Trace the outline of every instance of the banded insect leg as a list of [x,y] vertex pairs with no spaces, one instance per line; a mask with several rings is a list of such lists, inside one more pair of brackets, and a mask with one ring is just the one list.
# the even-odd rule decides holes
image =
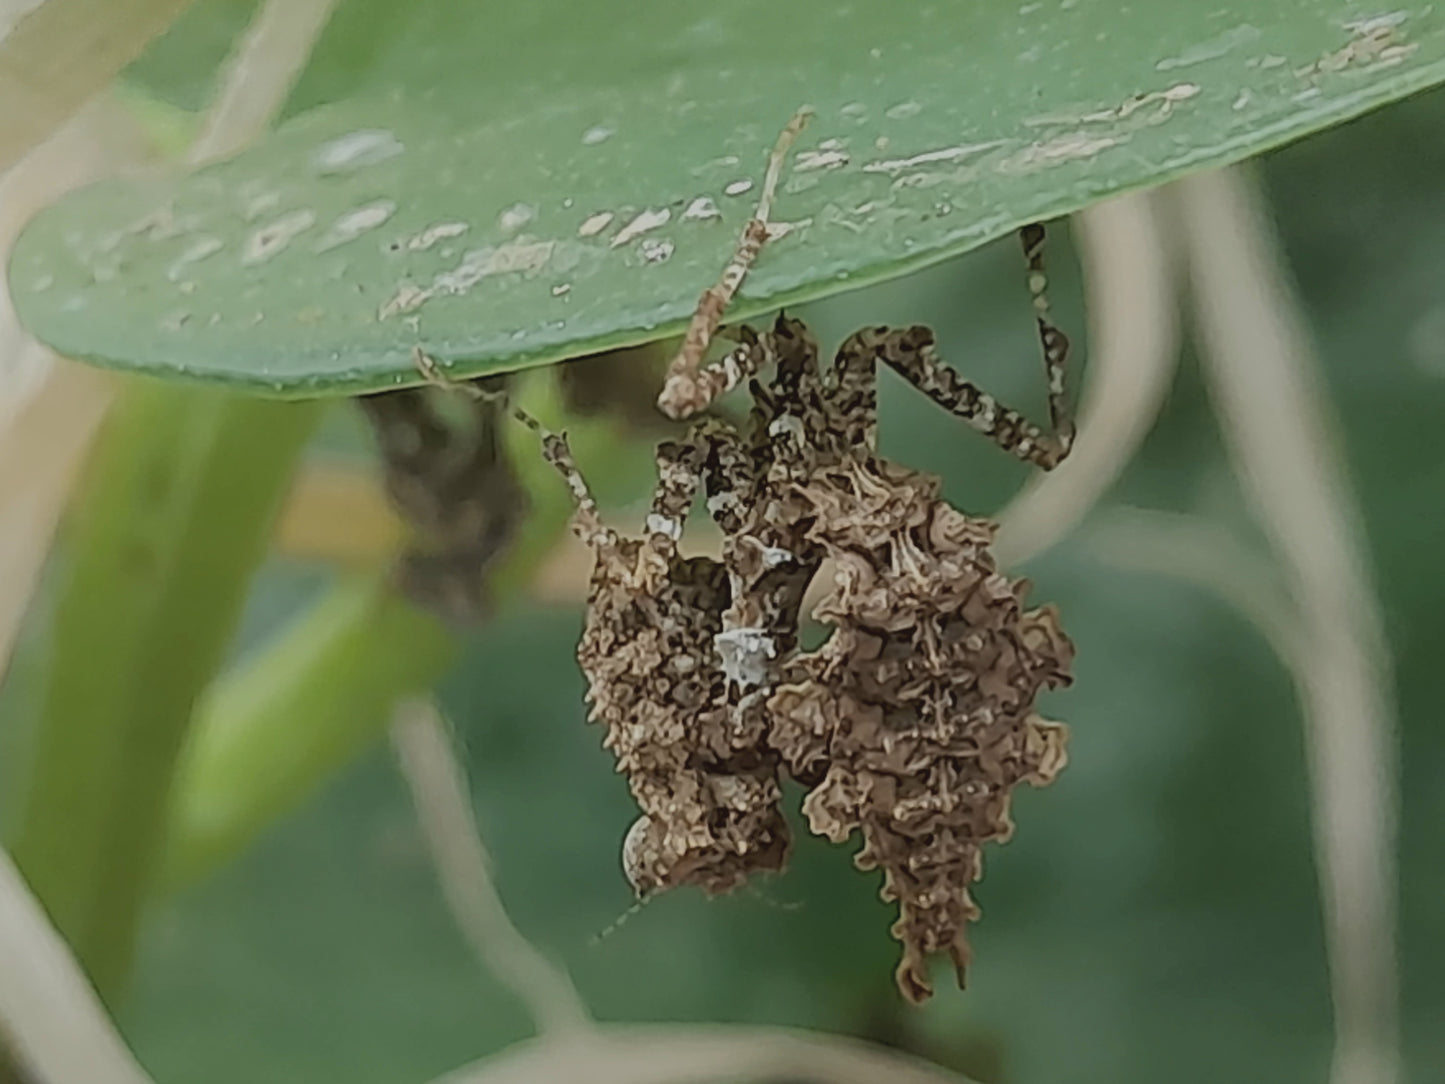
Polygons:
[[725,312],[769,237],[769,218],[784,163],[792,144],[813,113],[804,106],[796,112],[782,131],[769,157],[758,205],[753,216],[747,223],[731,258],[717,283],[703,291],[685,336],[681,350],[672,363],[658,402],[664,413],[673,418],[689,417],[701,411],[721,392],[713,389],[716,381],[702,378],[705,372],[703,360]]
[[699,439],[685,439],[677,441],[662,441],[656,449],[658,480],[645,526],[647,539],[656,551],[670,557],[676,553],[686,519],[708,467],[708,449]]
[[1047,432],[1013,409],[1003,405],[972,382],[965,379],[937,356],[933,331],[923,325],[897,329],[882,327],[862,329],[845,340],[838,353],[839,403],[849,433],[866,447],[874,447],[876,436],[876,394],[867,376],[881,360],[938,404],[960,418],[1010,454],[1045,469],[1051,469],[1066,456],[1070,443],[1068,436]]
[[1066,373],[1070,349],[1070,340],[1052,321],[1047,290],[1048,281],[1043,256],[1046,233],[1043,223],[1034,223],[1020,228],[1019,235],[1027,266],[1028,280],[1040,341],[1047,382],[1051,428],[1060,449],[1059,460],[1068,454],[1075,434],[1072,406],[1067,392]]
[[882,361],[940,405],[962,419],[1010,454],[1045,469],[1052,469],[1068,455],[1074,439],[1073,418],[1064,382],[1070,342],[1050,319],[1042,257],[1043,227],[1035,223],[1020,231],[1029,268],[1029,281],[1048,380],[1051,425],[1047,431],[962,377],[938,356],[933,331],[923,326],[895,329],[884,327],[865,328],[851,335],[840,348],[835,363],[836,381],[835,400],[853,438],[873,447],[876,437],[876,392],[874,384],[876,363]]
[[543,458],[561,474],[573,498],[576,509],[572,519],[573,533],[590,548],[595,550],[616,543],[616,534],[602,523],[598,506],[572,455],[565,434],[553,433],[528,413],[515,405],[505,391],[487,389],[474,382],[453,380],[441,372],[433,358],[418,347],[413,349],[412,358],[414,366],[428,382],[478,402],[493,403],[538,435],[541,441]]

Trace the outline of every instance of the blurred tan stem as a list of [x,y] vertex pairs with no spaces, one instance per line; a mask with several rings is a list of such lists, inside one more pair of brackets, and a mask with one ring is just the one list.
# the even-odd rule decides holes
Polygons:
[[555,1040],[592,1029],[591,1017],[567,974],[542,955],[513,924],[493,881],[486,849],[477,830],[464,771],[440,714],[430,701],[417,699],[399,704],[391,730],[402,773],[410,788],[420,825],[451,913],[483,967],[504,984],[526,1005],[540,1034]]
[[1125,507],[1103,512],[1087,535],[1089,547],[1102,559],[1130,570],[1178,577],[1211,591],[1256,627],[1298,682],[1308,666],[1308,646],[1294,602],[1281,587],[1276,566],[1264,555],[1250,551],[1229,527],[1201,516]]
[[[77,474],[114,391],[115,379],[99,371],[61,362],[20,328],[6,291],[0,283],[0,522],[6,526],[0,541],[0,677],[5,672],[20,627]],[[148,145],[136,122],[114,103],[103,101],[90,106],[0,180],[0,265],[23,225],[37,210],[61,194],[147,157]]]
[[230,156],[261,136],[280,113],[330,17],[338,0],[266,0],[228,61],[225,78],[205,118],[201,131],[188,153],[188,161],[197,165]]
[[1246,170],[1236,169],[1191,176],[1173,190],[1185,235],[1207,378],[1235,469],[1275,550],[1301,617],[1305,732],[1313,798],[1313,821],[1335,1015],[1336,1042],[1332,1084],[1391,1084],[1398,1079],[1398,982],[1395,946],[1397,775],[1394,712],[1383,619],[1373,590],[1359,520],[1311,346],[1257,187]]
[[7,1051],[35,1084],[151,1084],[150,1079],[125,1044],[65,942],[51,924],[8,855],[0,849],[0,1051]]
[[543,1038],[518,1044],[494,1057],[437,1077],[431,1084],[540,1084],[544,1082],[585,1081],[589,1084],[714,1084],[721,1081],[751,1082],[804,1081],[832,1084],[969,1084],[964,1078],[915,1057],[848,1037],[797,1029],[715,1024],[696,1025],[607,1025],[592,1034],[561,1040]]
[[22,14],[0,34],[0,101],[6,106],[0,117],[0,174],[49,137],[101,90],[190,4],[190,0],[47,0]]

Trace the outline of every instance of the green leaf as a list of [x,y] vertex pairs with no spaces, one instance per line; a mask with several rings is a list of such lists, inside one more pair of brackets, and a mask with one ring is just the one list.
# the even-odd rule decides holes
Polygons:
[[64,557],[64,575],[51,632],[35,755],[12,850],[17,863],[103,994],[113,996],[127,972],[136,922],[164,839],[171,776],[198,696],[220,663],[303,442],[314,426],[320,409],[147,382],[134,384],[114,407],[93,455]]
[[1383,16],[1375,5],[1318,0],[1139,6],[1125,14],[1105,0],[1011,4],[859,5],[798,0],[717,4],[701,0],[486,6],[442,0],[403,6],[362,0],[343,5],[296,102],[334,101],[299,117],[235,160],[186,177],[113,182],[69,198],[34,222],[16,247],[10,284],[27,326],[61,352],[106,364],[295,395],[357,391],[414,381],[408,353],[418,343],[463,374],[500,371],[663,336],[680,328],[701,289],[715,280],[753,204],[766,153],[789,114],[806,101],[818,114],[800,144],[775,215],[795,228],[768,249],[734,313],[739,317],[860,286],[961,253],[1028,221],[1066,213],[1102,196],[1249,156],[1445,79],[1445,13],[1430,3],[1402,3]]

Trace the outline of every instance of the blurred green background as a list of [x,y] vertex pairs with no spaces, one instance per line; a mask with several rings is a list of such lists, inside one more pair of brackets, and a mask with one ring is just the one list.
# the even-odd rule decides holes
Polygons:
[[[1070,767],[1052,788],[1019,796],[1017,838],[988,855],[968,991],[942,988],[924,1011],[901,1007],[892,983],[891,909],[877,900],[878,878],[851,869],[851,846],[832,847],[800,830],[792,870],[753,893],[708,902],[690,890],[661,897],[597,942],[632,900],[617,855],[633,806],[585,714],[574,654],[581,610],[515,605],[473,636],[438,694],[463,743],[478,817],[504,899],[523,932],[568,969],[600,1019],[761,1021],[848,1031],[906,1047],[990,1082],[1016,1084],[1323,1080],[1333,1040],[1300,717],[1289,675],[1256,629],[1212,594],[1182,582],[1120,568],[1093,525],[1116,505],[1200,512],[1250,530],[1189,352],[1162,417],[1123,479],[1079,531],[1026,568],[1040,600],[1056,600],[1079,650],[1076,685],[1043,706],[1072,727]],[[372,1084],[422,1079],[528,1035],[523,1009],[475,966],[443,905],[390,751],[378,745],[221,872],[157,904],[146,920],[132,994],[118,1010],[123,1030],[157,1080],[221,1084],[309,1080]],[[1445,729],[1436,718],[1445,688],[1445,450],[1439,438],[1445,399],[1445,92],[1434,91],[1269,155],[1257,163],[1326,374],[1366,527],[1393,654],[1402,740],[1401,954],[1406,1061],[1415,1082],[1445,1078]],[[831,345],[862,321],[933,324],[949,359],[1003,399],[1040,412],[1036,349],[1016,246],[1010,240],[931,270],[799,311]],[[885,453],[943,476],[950,500],[980,515],[1000,509],[1026,473],[893,379],[885,380],[881,424]],[[154,47],[133,75],[172,106],[197,107],[250,4],[210,2]],[[255,584],[236,654],[261,642],[329,584],[326,568],[273,560]],[[357,19],[302,82],[300,104],[340,94],[386,34],[385,19]],[[1061,227],[1050,250],[1058,321],[1084,345],[1079,270]],[[356,418],[330,426],[317,454],[371,455]],[[35,663],[23,647],[0,699],[20,719]],[[44,626],[43,604],[30,622],[31,654]]]

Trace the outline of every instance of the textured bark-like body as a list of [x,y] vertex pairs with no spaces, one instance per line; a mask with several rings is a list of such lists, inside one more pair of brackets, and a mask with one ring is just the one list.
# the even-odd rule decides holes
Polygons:
[[788,853],[789,833],[781,811],[775,758],[735,730],[713,644],[729,599],[727,575],[720,563],[706,558],[685,559],[659,553],[649,540],[623,538],[599,547],[578,659],[588,680],[592,719],[606,725],[605,745],[613,754],[642,812],[624,846],[624,867],[635,890],[643,896],[684,884],[697,884],[710,894],[729,891],[744,883],[752,871],[781,869]]
[[772,742],[796,777],[813,785],[803,807],[813,831],[839,842],[860,831],[864,845],[855,859],[860,868],[884,870],[884,896],[899,902],[900,917],[891,930],[904,946],[897,977],[902,994],[917,1003],[932,994],[926,963],[935,952],[950,956],[962,984],[969,957],[965,928],[979,914],[967,888],[981,873],[981,846],[1010,836],[1009,802],[1014,786],[1048,784],[1065,764],[1065,728],[1042,720],[1032,710],[1039,691],[1069,683],[1072,648],[1052,608],[1025,609],[1026,584],[998,573],[989,549],[994,526],[959,513],[938,498],[936,480],[871,457],[846,459],[793,489],[814,539],[837,562],[834,586],[814,613],[835,629],[822,649],[792,662],[793,678],[771,697]]

